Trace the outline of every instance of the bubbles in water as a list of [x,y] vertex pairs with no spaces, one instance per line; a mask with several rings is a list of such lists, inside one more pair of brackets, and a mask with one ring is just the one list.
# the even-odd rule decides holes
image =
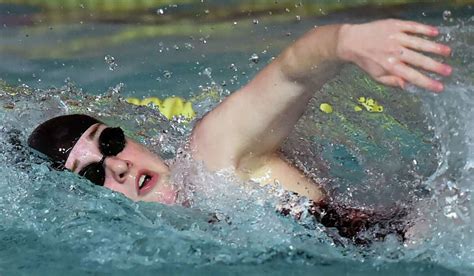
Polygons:
[[118,64],[116,62],[114,57],[110,55],[106,55],[104,58],[105,62],[108,66],[108,68],[110,71],[114,71],[118,66]]

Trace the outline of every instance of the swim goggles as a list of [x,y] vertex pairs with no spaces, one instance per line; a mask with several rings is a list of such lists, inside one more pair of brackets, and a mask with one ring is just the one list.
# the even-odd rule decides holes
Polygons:
[[97,185],[103,186],[105,182],[105,161],[106,157],[115,156],[121,152],[125,147],[126,143],[125,136],[123,131],[120,127],[112,128],[108,127],[103,130],[99,137],[99,150],[103,156],[99,162],[95,162],[91,163],[80,170],[79,175],[83,176],[92,182]]

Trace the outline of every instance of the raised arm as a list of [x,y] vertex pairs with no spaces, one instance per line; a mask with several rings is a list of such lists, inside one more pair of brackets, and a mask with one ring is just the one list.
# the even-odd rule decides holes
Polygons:
[[417,67],[443,75],[449,75],[452,69],[416,51],[420,51],[449,56],[451,50],[446,46],[438,44],[414,35],[436,36],[438,32],[436,28],[413,22],[394,20],[384,20],[358,25],[332,25],[314,28],[286,49],[283,53],[264,69],[248,84],[230,96],[201,120],[194,130],[191,143],[196,158],[203,161],[212,170],[228,167],[238,168],[273,154],[289,134],[296,123],[303,113],[310,99],[321,87],[324,83],[334,76],[343,62],[354,62],[378,81],[387,85],[404,87],[406,82],[438,92],[443,89],[442,84],[426,76],[413,67]]

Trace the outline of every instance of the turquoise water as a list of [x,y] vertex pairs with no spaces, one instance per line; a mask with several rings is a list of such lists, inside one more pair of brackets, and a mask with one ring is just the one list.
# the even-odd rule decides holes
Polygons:
[[[445,7],[409,11],[401,9],[385,13],[442,25],[443,35],[440,39],[456,49],[451,63],[457,70],[447,81],[447,92],[437,96],[412,88],[405,92],[376,86],[353,68],[348,68],[313,101],[309,110],[284,148],[290,158],[315,177],[324,179],[340,198],[355,205],[366,204],[378,206],[408,199],[413,207],[413,220],[425,228],[415,244],[402,244],[391,238],[366,248],[336,245],[323,227],[308,218],[298,222],[278,214],[275,209],[284,193],[255,188],[252,183],[241,183],[229,173],[211,174],[189,159],[181,147],[191,127],[174,122],[170,124],[155,111],[131,106],[123,102],[119,96],[172,95],[190,96],[212,86],[219,91],[221,98],[244,83],[287,43],[316,23],[355,19],[344,13],[321,19],[305,18],[300,21],[266,23],[264,18],[254,25],[253,17],[233,23],[229,32],[221,34],[151,38],[103,48],[78,50],[69,57],[47,57],[63,34],[82,36],[102,36],[128,25],[88,23],[53,28],[51,37],[50,29],[28,33],[16,26],[6,26],[0,32],[0,44],[14,46],[1,52],[0,77],[13,86],[24,84],[22,89],[0,85],[1,124],[0,209],[2,213],[0,228],[0,273],[7,275],[77,275],[110,273],[127,275],[132,273],[151,274],[261,274],[266,273],[281,274],[426,275],[471,275],[474,270],[474,238],[472,225],[473,151],[473,32],[472,8],[451,9],[452,15],[445,20],[442,15]],[[170,161],[174,182],[188,190],[193,200],[193,208],[171,207],[147,203],[134,203],[120,195],[90,185],[73,174],[51,171],[46,163],[24,146],[27,135],[39,121],[65,112],[91,112],[113,124],[120,124],[133,136],[163,156],[180,155],[176,162]],[[352,113],[354,97],[372,96],[385,106],[384,114]],[[324,117],[317,109],[321,101],[330,102],[341,115]],[[201,116],[215,104],[215,100],[203,100],[195,106]],[[126,86],[110,95],[107,87],[120,87],[122,82]],[[248,59],[255,53],[261,58],[257,64]],[[217,216],[221,222],[209,224],[210,216]],[[105,56],[113,57],[117,66],[105,61]]]

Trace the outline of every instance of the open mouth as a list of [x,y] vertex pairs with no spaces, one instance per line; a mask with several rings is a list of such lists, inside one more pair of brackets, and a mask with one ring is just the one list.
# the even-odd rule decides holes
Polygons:
[[147,171],[140,171],[136,179],[137,179],[137,184],[136,182],[138,196],[142,196],[145,195],[149,192],[151,191],[158,181],[159,177],[160,176],[156,173]]

